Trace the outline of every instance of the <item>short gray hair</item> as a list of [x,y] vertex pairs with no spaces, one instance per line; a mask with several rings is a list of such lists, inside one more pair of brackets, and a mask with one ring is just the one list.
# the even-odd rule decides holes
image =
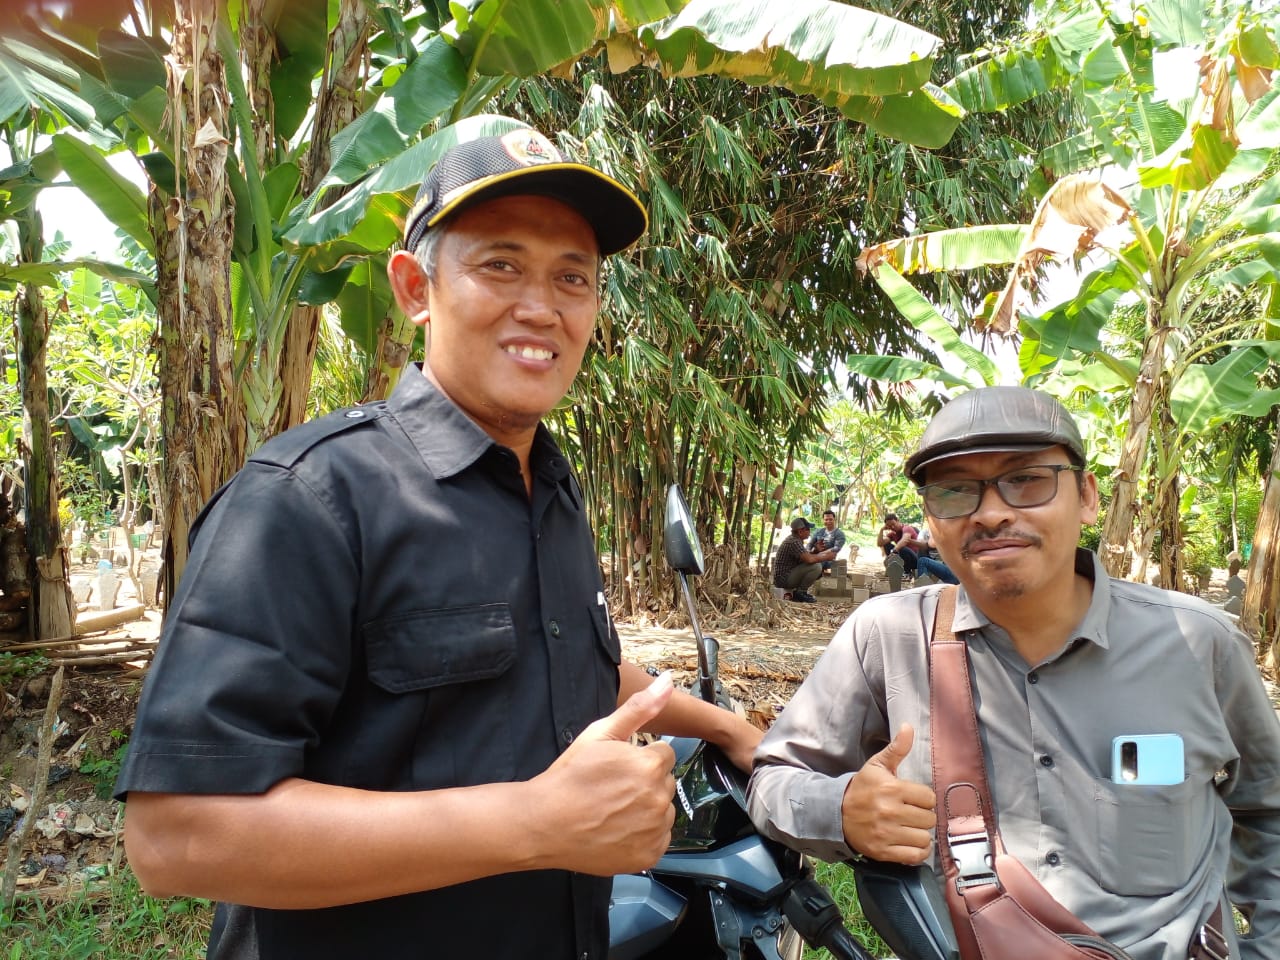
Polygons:
[[442,224],[436,227],[428,229],[414,251],[415,256],[429,281],[435,282],[438,264],[438,259],[440,243],[446,231],[446,225]]

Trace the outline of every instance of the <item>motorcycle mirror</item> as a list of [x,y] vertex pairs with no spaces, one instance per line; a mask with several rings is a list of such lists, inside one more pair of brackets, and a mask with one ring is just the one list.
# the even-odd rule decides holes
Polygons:
[[678,484],[671,484],[667,493],[663,538],[666,560],[675,571],[687,575],[700,575],[704,573],[704,559],[699,539],[686,501]]
[[687,503],[678,484],[672,484],[668,489],[664,521],[663,542],[667,562],[675,571],[683,593],[697,647],[699,664],[698,688],[700,697],[708,703],[716,703],[715,641],[702,635],[688,581],[689,576],[703,574],[705,567],[703,553]]

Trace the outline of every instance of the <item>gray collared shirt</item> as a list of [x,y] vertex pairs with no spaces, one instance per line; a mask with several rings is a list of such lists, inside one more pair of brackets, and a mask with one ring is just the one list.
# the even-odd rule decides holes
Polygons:
[[[1033,668],[1025,664],[1005,631],[983,615],[960,588],[953,630],[968,641],[977,707],[1000,829],[1006,845],[1059,901],[1138,960],[1184,960],[1189,940],[1226,885],[1230,901],[1251,921],[1251,930],[1232,945],[1232,958],[1263,960],[1280,957],[1280,725],[1257,673],[1251,642],[1219,612],[1196,598],[1108,577],[1096,556],[1080,550],[1076,570],[1095,580],[1089,611],[1063,648]],[[926,644],[941,585],[875,597],[850,616],[760,745],[749,791],[751,817],[766,833],[824,860],[840,861],[854,854],[844,841],[839,807],[848,780],[904,721],[916,728],[915,745],[897,772],[904,780],[931,782]],[[1112,740],[1118,735],[1179,733],[1185,745],[1186,780],[1173,786],[1120,785],[1111,781]]]

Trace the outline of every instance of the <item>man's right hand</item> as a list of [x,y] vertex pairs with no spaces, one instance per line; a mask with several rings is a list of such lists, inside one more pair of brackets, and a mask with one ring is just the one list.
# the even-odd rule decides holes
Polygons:
[[668,849],[675,812],[673,807],[675,754],[669,745],[661,741],[642,746],[633,745],[629,738],[661,712],[673,692],[670,674],[663,674],[645,689],[633,695],[610,715],[590,724],[549,769],[532,781],[541,795],[532,813],[539,818],[535,826],[553,832],[545,839],[561,851],[550,866],[602,876],[651,868]]
[[914,732],[910,724],[903,724],[893,739],[882,751],[870,758],[848,783],[842,800],[841,811],[846,843],[856,851],[872,859],[907,864],[918,864],[928,858],[931,845],[930,830],[936,825],[935,794],[930,786],[898,779],[897,769],[913,746]]

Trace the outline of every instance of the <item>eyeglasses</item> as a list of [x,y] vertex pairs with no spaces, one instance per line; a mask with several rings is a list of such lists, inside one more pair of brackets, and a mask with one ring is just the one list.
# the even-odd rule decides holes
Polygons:
[[1067,464],[1050,464],[1017,467],[989,479],[956,479],[920,486],[918,490],[930,515],[937,519],[950,519],[970,516],[978,510],[988,486],[994,486],[1004,503],[1013,508],[1028,508],[1043,505],[1054,499],[1058,490],[1058,476],[1063,471],[1080,471],[1083,467]]

